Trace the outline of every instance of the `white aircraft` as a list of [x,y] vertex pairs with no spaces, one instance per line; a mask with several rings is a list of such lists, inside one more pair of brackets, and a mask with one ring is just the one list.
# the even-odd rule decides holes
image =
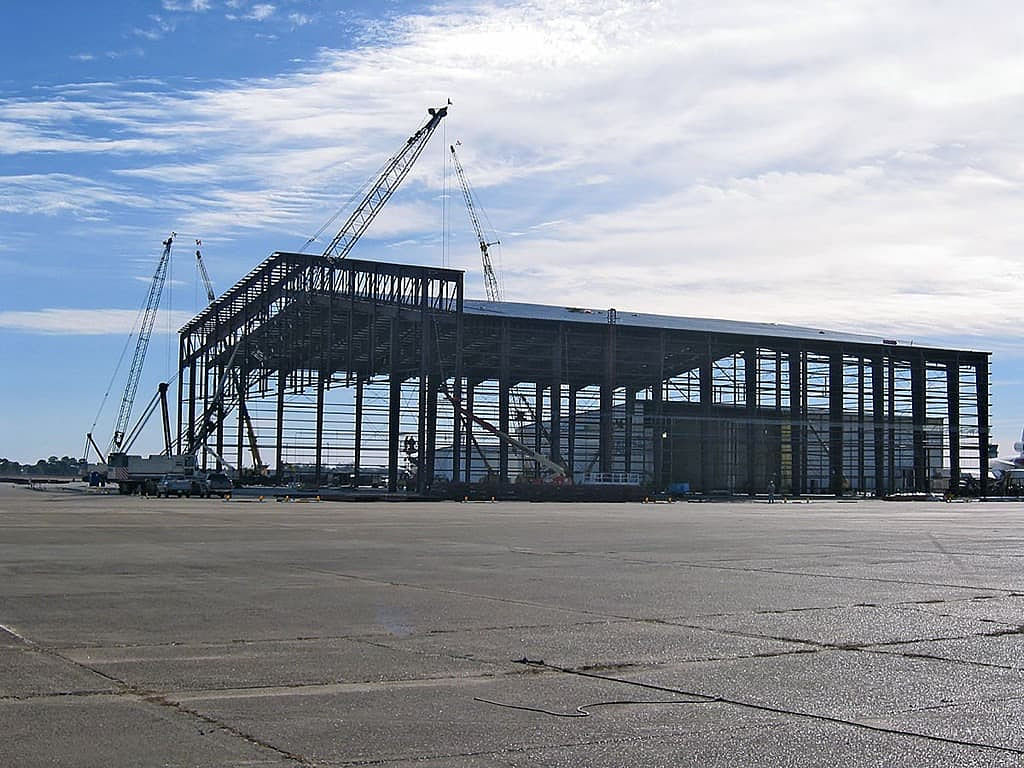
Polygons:
[[1024,433],[1022,431],[1021,440],[1013,444],[1013,448],[1017,455],[1007,458],[995,458],[989,460],[989,470],[992,476],[997,480],[1002,478],[1005,474],[1014,470],[1024,470]]

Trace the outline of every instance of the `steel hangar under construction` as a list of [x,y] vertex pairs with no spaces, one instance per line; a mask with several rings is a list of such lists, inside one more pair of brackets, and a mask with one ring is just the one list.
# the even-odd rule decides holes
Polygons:
[[388,490],[458,495],[480,486],[497,496],[536,486],[602,489],[624,486],[695,493],[810,493],[987,490],[989,353],[917,346],[893,340],[800,327],[465,299],[462,271],[296,253],[274,253],[191,321],[180,332],[178,392],[178,445],[239,467],[253,465],[278,482],[301,482],[319,487],[380,485]]

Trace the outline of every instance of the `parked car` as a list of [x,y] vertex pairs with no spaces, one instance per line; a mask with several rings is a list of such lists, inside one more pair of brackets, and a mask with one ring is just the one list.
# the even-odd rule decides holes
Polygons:
[[156,490],[157,497],[163,496],[168,498],[173,494],[180,498],[183,495],[187,497],[191,496],[193,492],[193,478],[180,475],[164,475],[157,485]]
[[207,486],[207,491],[209,495],[217,495],[223,497],[231,493],[233,486],[232,482],[224,472],[212,472],[206,475],[205,479]]

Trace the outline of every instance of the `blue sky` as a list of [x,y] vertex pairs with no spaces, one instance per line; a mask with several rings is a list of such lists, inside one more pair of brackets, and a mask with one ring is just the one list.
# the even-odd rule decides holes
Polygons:
[[[477,250],[459,199],[447,210],[449,247],[445,249],[445,146],[459,138],[462,160],[502,244],[498,257],[507,299],[814,325],[992,352],[994,439],[1008,449],[1024,422],[1017,392],[1024,368],[1018,337],[1024,306],[1021,209],[1024,168],[1024,25],[1013,2],[922,0],[880,2],[619,0],[452,3],[208,0],[5,3],[0,52],[0,352],[3,362],[0,456],[21,460],[80,452],[168,231],[183,232],[172,262],[170,289],[148,359],[138,405],[174,367],[175,329],[203,304],[189,245],[198,235],[216,287],[222,291],[273,250],[297,249],[425,118],[425,107],[451,99],[455,106],[407,181],[357,247],[361,257],[466,268],[469,293],[483,296]],[[105,446],[122,384],[116,383],[97,430]]]

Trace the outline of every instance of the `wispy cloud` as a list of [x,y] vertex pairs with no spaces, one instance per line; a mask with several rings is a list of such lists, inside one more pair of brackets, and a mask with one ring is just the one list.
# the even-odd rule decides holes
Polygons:
[[[84,180],[86,211],[130,209],[159,185],[158,211],[210,234],[262,233],[273,248],[282,232],[311,231],[425,119],[424,107],[453,98],[450,118],[371,233],[427,243],[439,231],[431,211],[443,182],[443,138],[463,140],[462,160],[497,229],[514,233],[503,254],[509,298],[851,327],[893,328],[912,334],[937,324],[992,334],[1009,333],[1024,309],[1016,215],[1024,167],[1024,142],[1016,128],[1024,96],[1024,58],[1000,4],[986,0],[971,9],[917,0],[896,6],[868,0],[827,7],[797,0],[772,4],[629,1],[574,4],[539,0],[531,3],[449,7],[376,21],[357,49],[324,51],[294,72],[257,80],[207,84],[184,90],[139,84],[82,86],[73,92],[0,102],[0,153],[101,153],[118,161]],[[292,6],[227,2],[238,18],[303,25],[307,16]],[[477,252],[468,236],[454,258],[475,275]],[[23,212],[28,206],[14,200],[32,185],[26,181],[0,203]],[[43,208],[60,210],[52,189]],[[91,204],[105,189],[113,198]]]
[[264,3],[257,3],[252,6],[248,14],[246,14],[245,18],[258,21],[265,21],[274,15],[276,11],[275,5]]
[[159,40],[176,29],[177,25],[174,21],[155,14],[149,16],[150,24],[146,27],[135,27],[131,30],[133,35],[144,38],[148,40]]
[[30,215],[71,215],[81,217],[92,217],[112,206],[140,208],[152,205],[152,198],[130,190],[96,182],[80,175],[56,174],[32,174],[12,176],[0,176],[0,212]]
[[189,11],[194,12],[204,12],[209,10],[211,6],[210,0],[162,0],[162,6],[166,11],[177,12]]
[[[138,317],[138,311],[126,309],[82,309],[48,308],[32,311],[0,311],[0,328],[19,332],[61,335],[105,335],[130,333]],[[188,312],[162,313],[162,318],[169,314],[173,333],[192,317]],[[167,333],[167,321],[158,324],[153,328],[156,334]]]

